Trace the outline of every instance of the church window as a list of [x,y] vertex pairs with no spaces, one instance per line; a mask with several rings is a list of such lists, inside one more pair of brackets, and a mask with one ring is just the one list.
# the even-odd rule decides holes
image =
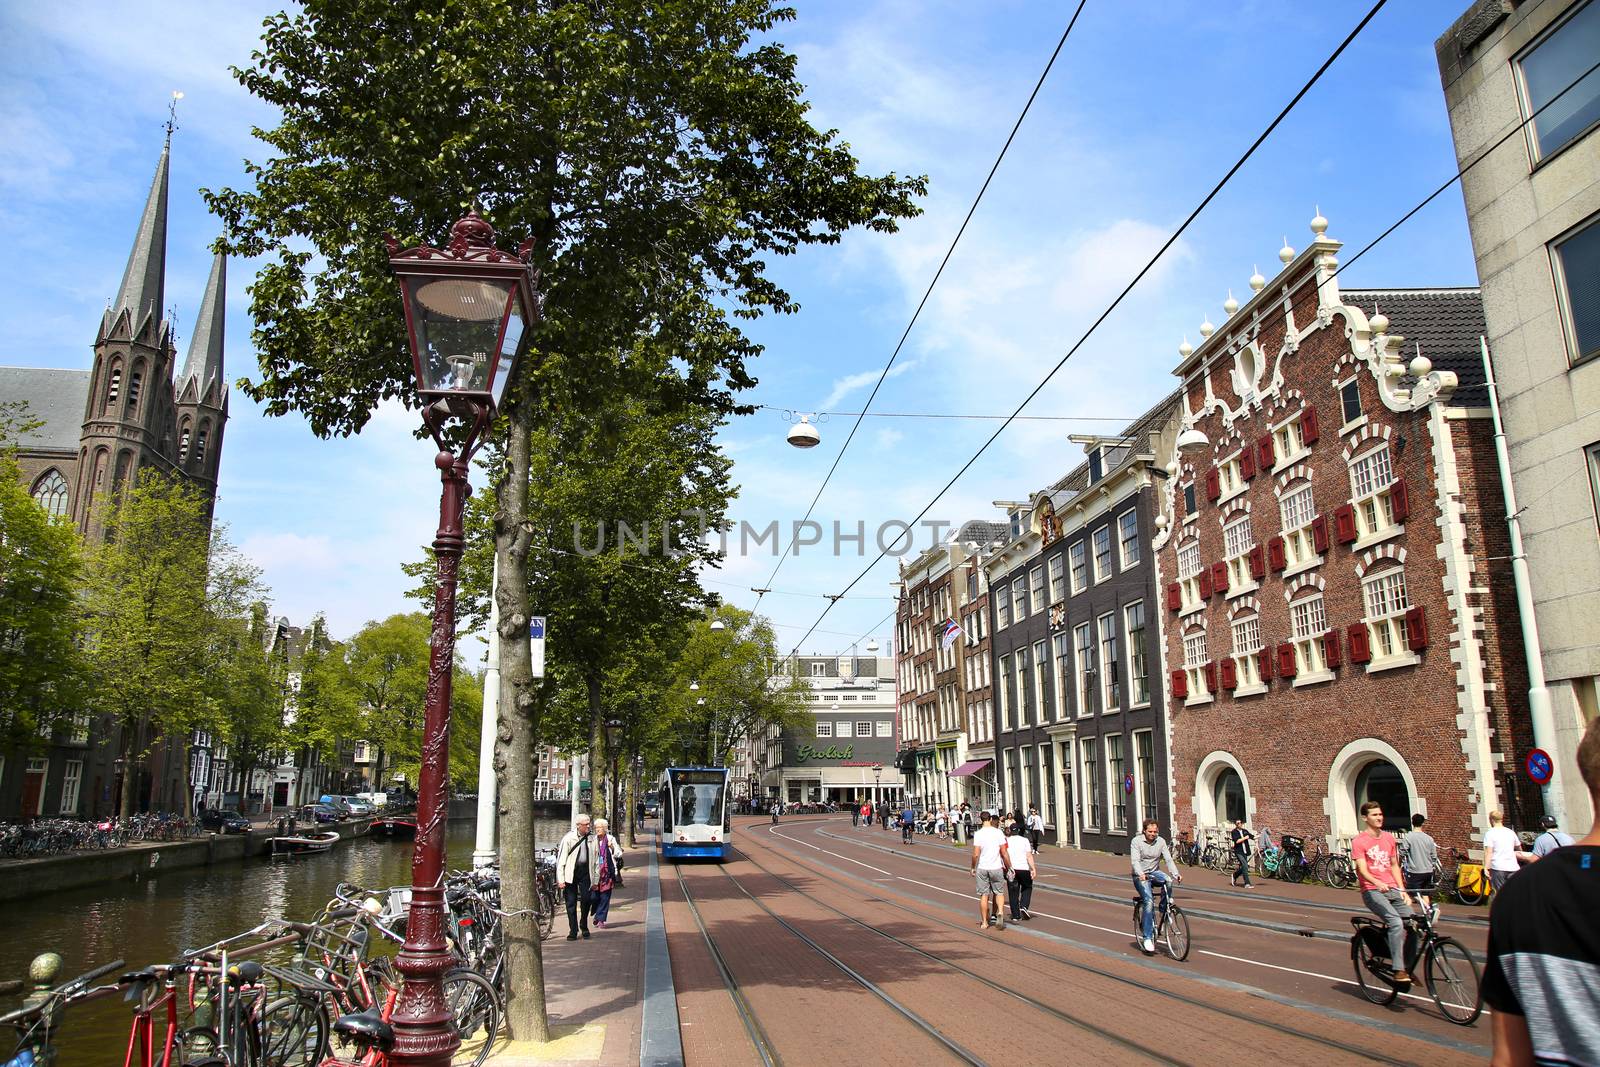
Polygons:
[[130,374],[128,393],[128,400],[130,407],[137,407],[139,399],[143,373],[140,369],[136,369]]
[[181,431],[179,442],[178,460],[180,464],[187,462],[190,440],[190,427],[186,422]]
[[119,395],[121,380],[121,368],[114,368],[111,372],[106,400],[108,405],[115,403]]
[[54,519],[66,515],[68,502],[68,485],[63,476],[57,471],[52,469],[39,479],[32,492],[33,499]]
[[199,430],[196,438],[195,447],[195,457],[197,461],[204,462],[206,453],[207,435],[208,426],[202,425]]

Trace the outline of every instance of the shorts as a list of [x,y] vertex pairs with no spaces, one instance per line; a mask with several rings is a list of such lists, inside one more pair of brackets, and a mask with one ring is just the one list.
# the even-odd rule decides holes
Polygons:
[[975,872],[977,895],[981,897],[985,895],[1004,895],[1006,891],[1005,877],[1002,869],[991,870],[979,869]]
[[1490,870],[1488,873],[1492,891],[1497,893],[1517,871]]
[[1428,892],[1437,888],[1438,875],[1431,871],[1423,873],[1405,871],[1403,875],[1405,890],[1413,892]]

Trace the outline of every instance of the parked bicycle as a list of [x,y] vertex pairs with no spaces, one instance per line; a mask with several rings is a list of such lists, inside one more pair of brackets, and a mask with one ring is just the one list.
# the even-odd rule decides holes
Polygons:
[[[1471,1025],[1481,1013],[1480,974],[1469,952],[1460,942],[1437,933],[1439,908],[1434,905],[1426,915],[1406,915],[1405,962],[1409,974],[1421,974],[1431,998],[1447,1019],[1460,1025]],[[1395,982],[1384,923],[1373,916],[1351,916],[1354,931],[1350,943],[1351,958],[1360,990],[1370,1002],[1380,1005],[1392,1004],[1410,985]]]
[[52,1035],[59,1027],[66,1008],[72,1003],[115,992],[116,986],[93,987],[91,983],[125,966],[125,961],[120,959],[90,971],[48,991],[33,1004],[0,1016],[0,1026],[9,1026],[16,1031],[18,1038],[11,1054],[2,1067],[54,1067],[57,1051],[52,1041]]

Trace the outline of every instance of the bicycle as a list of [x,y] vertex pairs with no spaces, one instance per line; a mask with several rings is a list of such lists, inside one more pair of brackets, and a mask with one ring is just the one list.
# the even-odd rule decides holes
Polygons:
[[[1406,937],[1403,951],[1409,972],[1415,975],[1420,967],[1430,997],[1445,1017],[1457,1025],[1470,1025],[1481,1015],[1480,974],[1468,950],[1459,941],[1437,935],[1438,907],[1434,905],[1426,915],[1405,915]],[[1402,984],[1395,982],[1384,923],[1373,916],[1352,916],[1351,958],[1361,993],[1371,1002],[1384,1007],[1394,1002],[1403,990]]]
[[[1187,958],[1191,944],[1188,920],[1181,907],[1174,902],[1173,895],[1174,885],[1169,882],[1156,881],[1152,883],[1153,902],[1158,904],[1157,920],[1155,924],[1155,940],[1172,960],[1180,962]],[[1136,894],[1133,899],[1133,927],[1136,940],[1143,940],[1143,897]]]
[[[48,991],[33,1004],[0,1016],[0,1026],[10,1026],[18,1032],[18,1040],[4,1067],[54,1067],[57,1051],[51,1041],[52,1033],[58,1028],[65,1009],[70,1003],[105,995],[116,990],[115,985],[91,988],[93,982],[123,967],[126,961],[120,959],[92,970]],[[41,979],[45,981],[53,979],[53,973]]]

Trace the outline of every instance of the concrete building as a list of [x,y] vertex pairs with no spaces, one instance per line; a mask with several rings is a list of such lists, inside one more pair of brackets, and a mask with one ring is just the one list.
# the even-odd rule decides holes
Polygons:
[[891,657],[874,655],[788,656],[780,668],[800,677],[811,690],[807,695],[813,718],[807,729],[774,731],[757,741],[763,752],[757,760],[761,796],[780,797],[787,803],[853,802],[881,798],[897,804],[904,796],[902,775],[894,764],[897,747],[895,685]]
[[1122,852],[1144,816],[1170,825],[1165,699],[1159,680],[1159,601],[1151,539],[1158,486],[1166,477],[1166,457],[1171,455],[1177,397],[1172,395],[1116,437],[1079,437],[1087,461],[1031,499],[1020,537],[994,555],[987,568],[995,590],[994,678],[999,695],[994,735],[1006,804],[1024,809],[1037,805],[1049,839],[1059,844]]
[[1220,329],[1204,323],[1200,347],[1180,346],[1183,432],[1163,490],[1155,547],[1162,583],[1176,827],[1212,829],[1235,817],[1343,847],[1358,830],[1358,805],[1377,799],[1394,827],[1422,811],[1440,843],[1465,848],[1481,842],[1490,809],[1505,808],[1517,826],[1530,826],[1540,811],[1518,770],[1531,744],[1515,597],[1503,578],[1508,539],[1478,342],[1483,327],[1477,290],[1340,290],[1336,242],[1319,215],[1307,251],[1281,250],[1284,267],[1275,279],[1251,278],[1254,294],[1242,308],[1230,297]]
[[1597,497],[1600,487],[1600,198],[1600,72],[1578,80],[1600,55],[1600,4],[1591,0],[1484,0],[1474,4],[1437,42],[1436,49],[1458,160],[1475,166],[1461,178],[1516,493],[1549,710],[1535,684],[1534,703],[1542,744],[1554,757],[1561,794],[1551,806],[1565,808],[1564,826],[1581,830],[1591,819],[1589,798],[1573,769],[1577,739],[1600,711],[1600,612],[1600,538],[1597,534]]

